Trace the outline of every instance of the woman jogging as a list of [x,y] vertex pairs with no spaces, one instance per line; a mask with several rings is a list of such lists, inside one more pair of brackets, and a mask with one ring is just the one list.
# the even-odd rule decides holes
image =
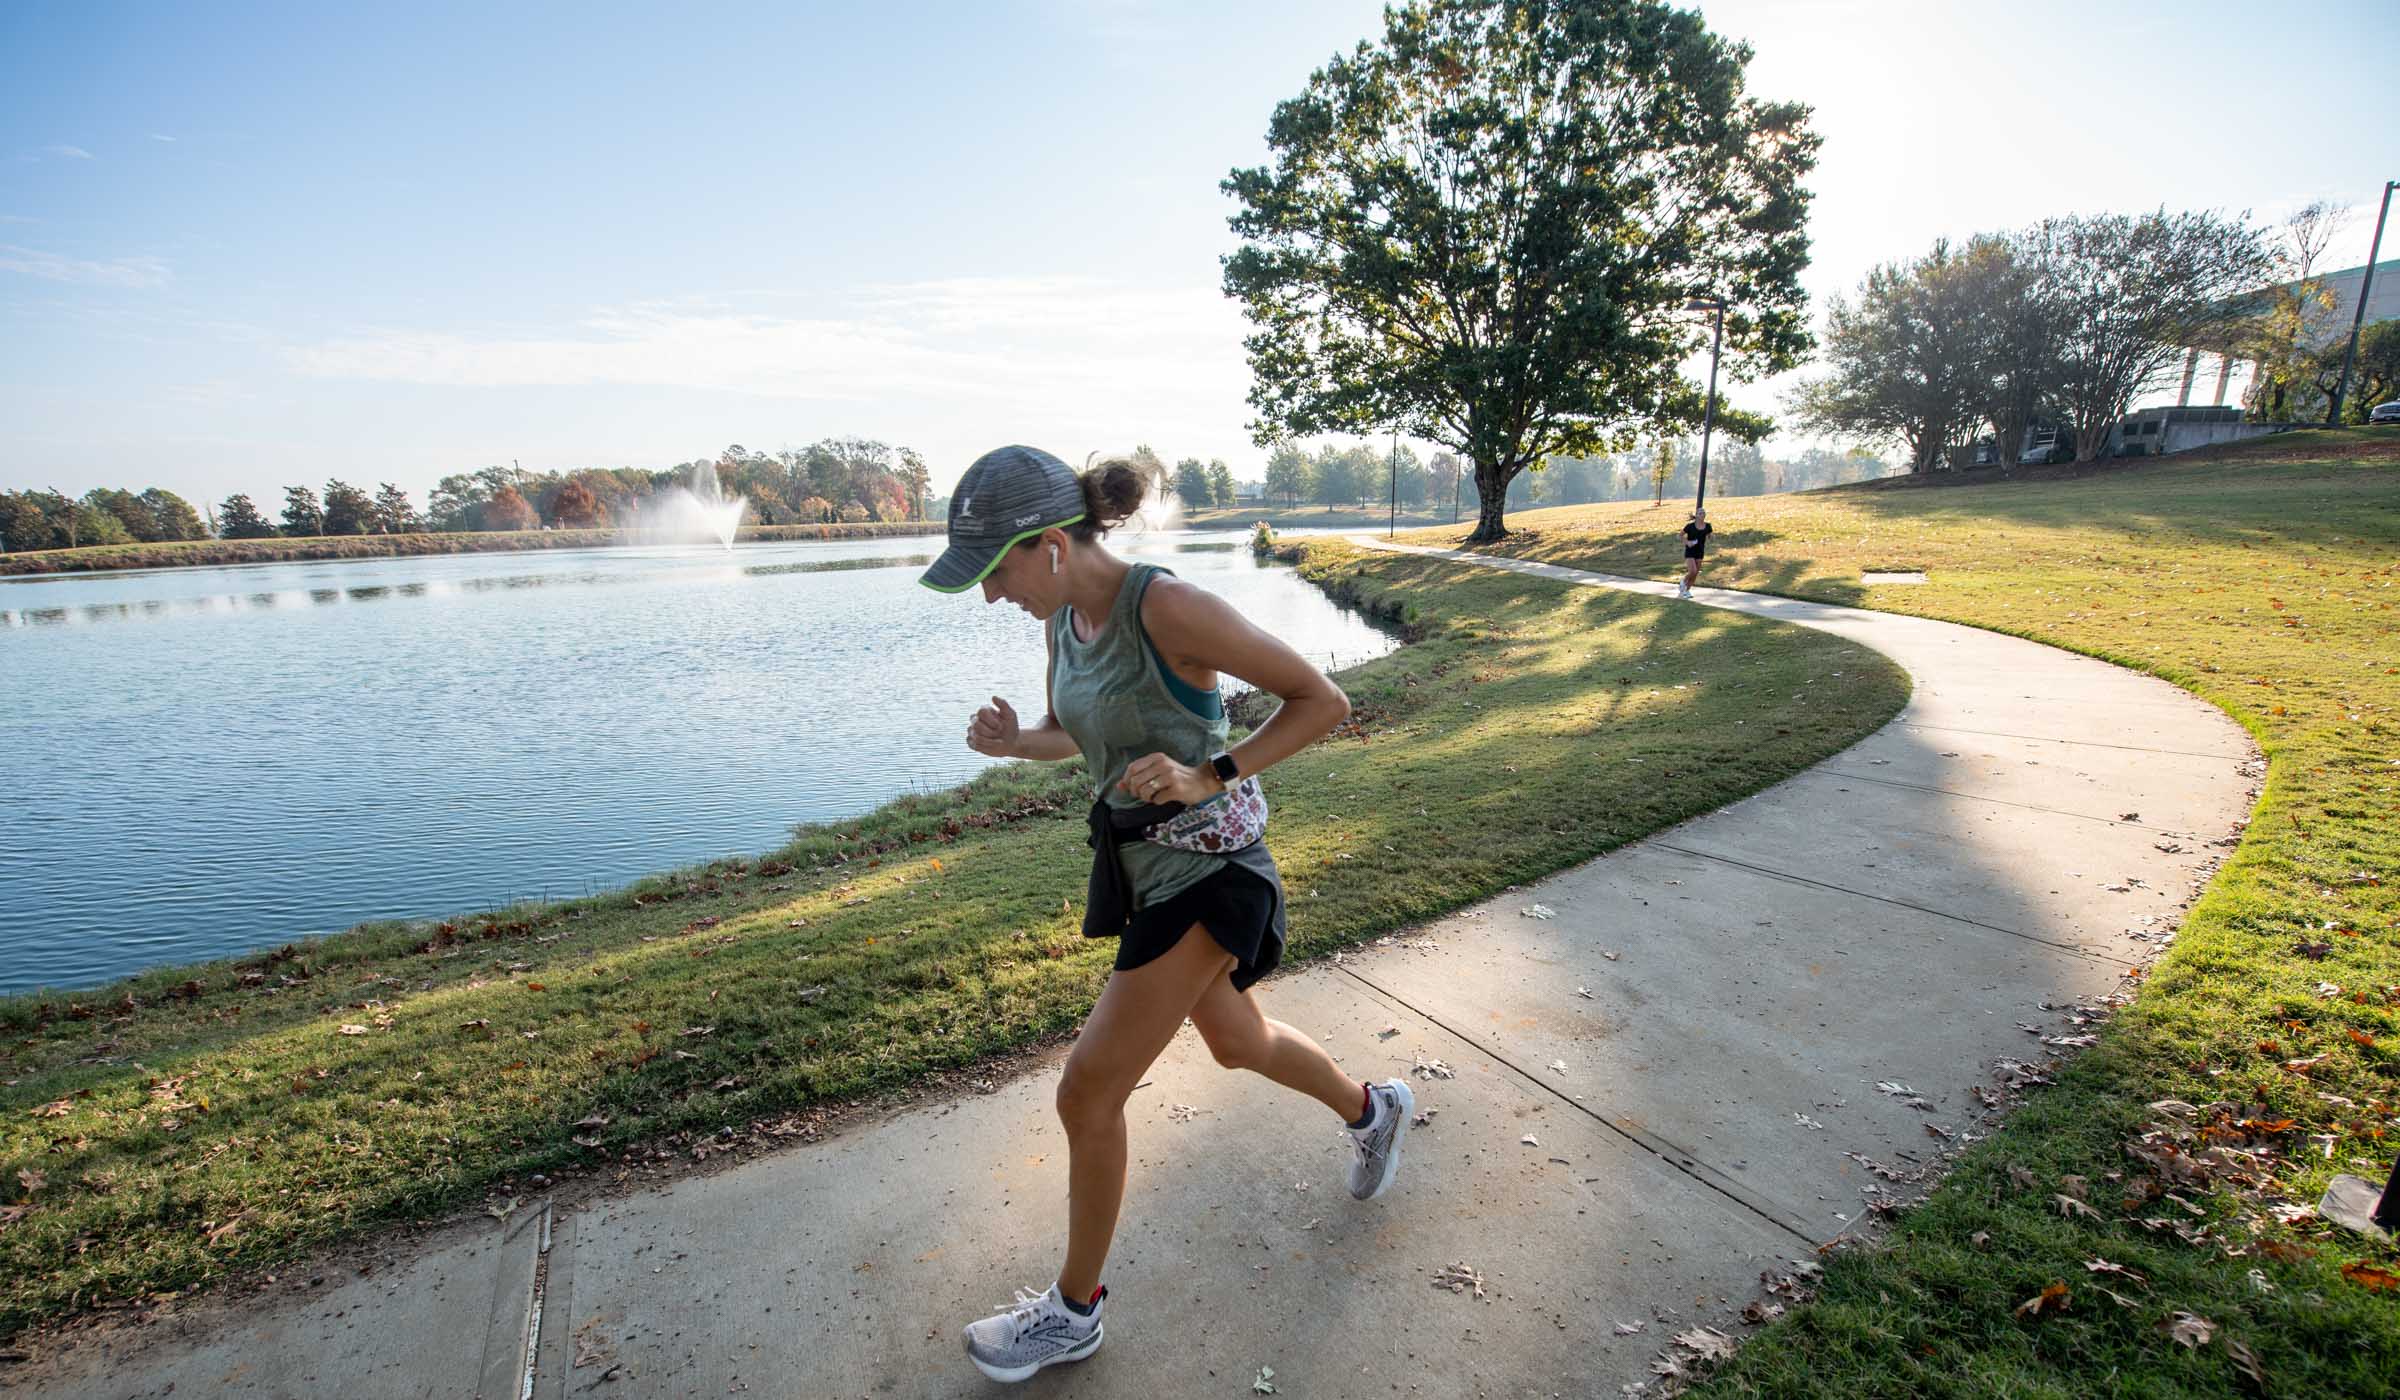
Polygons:
[[1679,598],[1688,599],[1702,563],[1708,537],[1714,528],[1708,523],[1705,510],[1697,507],[1681,530],[1684,547],[1684,571],[1678,594]]
[[[1145,479],[1126,462],[1108,462],[1079,475],[1049,453],[1015,445],[984,454],[964,472],[951,501],[947,547],[920,582],[952,594],[980,583],[986,603],[1011,601],[1045,623],[1048,649],[1047,714],[1028,726],[1000,696],[973,716],[966,742],[980,754],[1054,761],[1083,755],[1095,784],[1085,936],[1119,938],[1115,969],[1068,1057],[1055,1097],[1070,1152],[1067,1249],[1055,1284],[965,1328],[967,1355],[992,1380],[1023,1381],[1048,1365],[1087,1358],[1102,1344],[1102,1271],[1126,1185],[1128,1096],[1188,1016],[1221,1066],[1248,1069],[1321,1101],[1344,1122],[1353,1150],[1347,1184],[1359,1200],[1380,1195],[1391,1182],[1414,1100],[1403,1080],[1371,1086],[1348,1077],[1307,1034],[1265,1016],[1249,988],[1281,959],[1285,926],[1281,879],[1261,837],[1267,815],[1256,774],[1326,734],[1348,714],[1348,700],[1328,678],[1216,597],[1153,566],[1125,563],[1102,546],[1100,537],[1139,508]],[[1280,697],[1282,707],[1247,739],[1229,749],[1219,675],[1232,674]]]

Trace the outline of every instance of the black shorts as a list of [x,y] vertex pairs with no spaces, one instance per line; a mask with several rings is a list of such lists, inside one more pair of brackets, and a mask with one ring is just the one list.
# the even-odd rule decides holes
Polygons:
[[1236,990],[1242,992],[1279,965],[1284,945],[1273,924],[1278,891],[1263,878],[1239,865],[1228,865],[1184,891],[1135,912],[1121,935],[1115,969],[1125,971],[1140,967],[1169,951],[1195,923],[1204,927],[1223,950],[1238,959],[1230,977]]
[[1688,560],[1698,560],[1704,557],[1703,549],[1687,548],[1684,553],[1684,557]]

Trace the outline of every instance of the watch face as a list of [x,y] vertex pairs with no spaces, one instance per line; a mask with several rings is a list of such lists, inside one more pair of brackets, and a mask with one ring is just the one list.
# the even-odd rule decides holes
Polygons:
[[1229,754],[1218,754],[1212,761],[1212,766],[1221,781],[1231,783],[1238,775],[1238,767]]

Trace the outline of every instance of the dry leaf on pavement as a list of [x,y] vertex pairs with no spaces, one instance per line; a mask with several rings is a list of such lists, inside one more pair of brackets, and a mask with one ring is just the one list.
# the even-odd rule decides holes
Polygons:
[[1737,1348],[1735,1340],[1712,1328],[1701,1326],[1677,1334],[1675,1340],[1678,1344],[1689,1348],[1704,1360],[1719,1360],[1732,1356]]

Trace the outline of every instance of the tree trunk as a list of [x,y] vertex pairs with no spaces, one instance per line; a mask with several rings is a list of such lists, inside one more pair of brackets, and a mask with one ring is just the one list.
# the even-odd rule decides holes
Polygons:
[[1478,525],[1464,543],[1471,545],[1490,543],[1505,538],[1508,533],[1504,523],[1505,501],[1508,479],[1497,465],[1478,462],[1475,473],[1480,509]]
[[2094,461],[2105,446],[2112,419],[2102,418],[2095,421],[2079,422],[2076,427],[2076,452],[2075,461],[2079,464]]

